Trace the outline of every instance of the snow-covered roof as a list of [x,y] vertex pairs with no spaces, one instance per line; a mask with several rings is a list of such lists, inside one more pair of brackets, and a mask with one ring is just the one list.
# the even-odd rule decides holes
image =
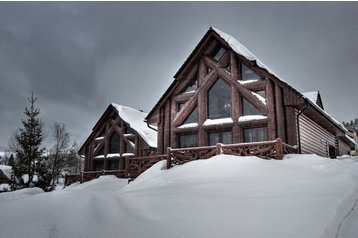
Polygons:
[[[265,69],[280,80],[288,85],[285,81],[283,81],[281,77],[280,77],[264,64],[250,51],[242,44],[237,40],[233,37],[228,34],[223,32],[216,28],[211,28],[224,40],[229,44],[229,45],[236,53],[241,55],[251,61],[256,61],[256,64],[260,67]],[[315,108],[319,111],[337,126],[345,132],[347,132],[347,130],[342,123],[335,119],[319,106],[317,103],[319,92],[317,91],[312,91],[314,92],[302,93],[303,97],[307,99],[314,104]],[[298,91],[296,90],[299,93]]]
[[[344,125],[329,114],[319,106],[318,107],[317,101],[317,97],[318,96],[314,97],[314,92],[309,92],[307,93],[302,93],[303,97],[311,102],[311,103],[315,108],[317,110],[320,112],[328,119],[332,122],[338,127],[346,133],[348,132],[348,131]],[[318,93],[317,90],[316,93]]]
[[223,32],[216,28],[212,27],[213,30],[226,42],[227,42],[232,49],[233,50],[238,54],[243,56],[249,60],[252,61],[256,61],[256,64],[260,67],[265,69],[270,73],[278,78],[282,81],[281,78],[268,67],[264,64],[250,51],[241,43],[233,37],[230,35],[224,32]]
[[312,102],[316,104],[317,104],[318,97],[319,93],[319,91],[314,91],[310,92],[306,92],[301,94]]
[[152,147],[156,148],[157,146],[157,132],[154,130],[148,127],[147,123],[144,120],[148,114],[141,111],[125,106],[120,105],[115,103],[111,103],[112,106],[117,110],[119,117],[127,123],[132,129],[136,131],[149,146]]

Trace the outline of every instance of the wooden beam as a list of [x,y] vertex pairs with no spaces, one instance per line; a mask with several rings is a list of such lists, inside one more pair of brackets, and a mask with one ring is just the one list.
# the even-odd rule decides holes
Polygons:
[[[199,124],[198,133],[198,142],[199,146],[205,145],[207,142],[207,134],[202,125],[205,121],[207,116],[207,91],[201,90],[198,94],[198,102],[197,106],[198,110],[198,126]],[[203,60],[201,60],[199,65],[199,69],[198,76],[200,84],[199,85],[203,87],[206,74],[206,67]],[[211,77],[214,79],[214,76]]]
[[242,88],[243,87],[248,90],[253,91],[258,91],[265,90],[267,82],[267,81],[263,79],[264,80],[259,80],[255,82],[253,82],[242,84]]
[[[235,143],[239,143],[241,134],[240,132],[241,130],[238,123],[238,119],[240,116],[240,111],[241,105],[240,98],[237,88],[232,85],[231,84],[232,110],[232,116],[233,122],[232,135],[233,133],[232,142]],[[230,54],[231,74],[232,80],[237,82],[239,78],[239,70],[237,64],[235,53],[231,51]]]
[[217,79],[217,75],[215,70],[212,70],[205,78],[205,84],[204,84],[200,87],[196,91],[193,97],[187,102],[185,106],[176,116],[173,121],[174,126],[176,127],[180,126],[183,122],[189,115],[192,111],[194,107],[197,103],[198,96],[200,92],[204,91],[206,92],[213,82]]
[[[169,145],[173,148],[177,148],[178,146],[177,138],[176,134],[175,134],[173,129],[175,128],[173,123],[171,123],[171,127],[170,131],[171,137],[171,145]],[[171,100],[170,105],[171,103],[170,107],[171,113],[170,111],[171,115],[171,118],[175,118],[177,112],[177,108],[176,104],[178,104],[173,100]]]
[[268,139],[271,140],[275,140],[277,137],[276,130],[276,126],[275,107],[275,95],[274,86],[273,82],[269,79],[265,79],[267,80],[266,91],[266,102],[268,110],[268,111],[267,115],[269,119],[268,126]]
[[185,93],[177,95],[174,98],[173,96],[173,100],[176,102],[180,102],[187,101],[195,94],[195,92],[191,92],[189,93]]
[[286,106],[285,108],[286,112],[286,116],[287,132],[287,143],[291,145],[297,145],[297,134],[296,123],[295,108],[291,106]]
[[283,142],[286,142],[286,134],[285,119],[285,115],[283,99],[283,94],[282,89],[279,85],[275,84],[275,97],[276,101],[275,105],[276,109],[276,119],[277,133],[277,137],[282,139]]

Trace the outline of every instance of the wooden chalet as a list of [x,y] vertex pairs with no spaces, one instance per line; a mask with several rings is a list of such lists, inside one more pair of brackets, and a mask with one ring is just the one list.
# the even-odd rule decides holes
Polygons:
[[95,173],[95,177],[104,174],[114,174],[120,177],[134,178],[159,160],[167,159],[167,168],[198,159],[205,159],[217,154],[228,154],[245,156],[254,155],[263,158],[271,158],[282,159],[284,153],[313,153],[331,158],[348,153],[354,148],[354,140],[347,135],[347,129],[325,111],[319,92],[301,93],[282,80],[237,40],[215,28],[210,28],[175,75],[173,82],[148,115],[133,109],[114,104],[110,105],[94,127],[91,134],[79,151],[85,158],[85,167],[80,179],[76,176],[73,180],[68,176],[68,184],[77,180],[86,181],[86,173]]
[[84,173],[91,177],[90,173],[94,173],[98,177],[101,173],[114,174],[120,177],[124,177],[124,170],[126,166],[126,158],[131,157],[142,157],[156,154],[156,146],[157,135],[156,131],[148,127],[144,120],[147,114],[132,108],[112,103],[111,103],[100,118],[92,130],[92,132],[79,151],[80,155],[85,158],[84,169]]
[[294,146],[302,153],[315,153],[319,155],[334,157],[338,155],[346,154],[353,148],[354,144],[350,138],[345,135],[347,131],[344,126],[327,114],[324,110],[320,94],[318,92],[314,93],[302,94],[282,80],[250,52],[246,47],[229,35],[214,28],[210,28],[181,67],[174,77],[174,81],[148,115],[145,120],[151,125],[158,128],[158,153],[163,155],[168,147],[175,148],[198,147],[212,146],[218,143],[228,144],[249,143],[264,141],[272,141],[280,138],[283,143]]

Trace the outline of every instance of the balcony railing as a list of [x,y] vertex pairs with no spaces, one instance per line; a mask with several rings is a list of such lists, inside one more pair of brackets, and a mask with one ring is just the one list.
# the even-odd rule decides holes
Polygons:
[[141,157],[125,157],[125,170],[108,170],[88,172],[83,172],[79,175],[66,175],[65,182],[65,186],[78,181],[85,182],[103,175],[114,175],[121,178],[135,178],[159,161],[163,160],[167,160],[167,169],[171,168],[171,167],[184,164],[191,161],[203,159],[208,159],[215,155],[224,154],[242,156],[256,156],[265,159],[271,159],[282,160],[284,154],[297,153],[297,146],[292,146],[282,142],[282,141],[279,137],[278,139],[271,141],[254,142],[250,143],[226,144],[218,144],[215,146],[209,146],[185,148],[177,148],[173,149],[168,146],[166,155],[160,155]]

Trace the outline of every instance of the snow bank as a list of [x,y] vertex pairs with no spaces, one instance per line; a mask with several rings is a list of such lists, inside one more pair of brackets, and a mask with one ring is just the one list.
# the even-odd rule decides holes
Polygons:
[[32,188],[27,188],[11,192],[8,192],[0,193],[0,200],[1,204],[5,203],[6,202],[12,202],[18,199],[22,199],[31,196],[42,193],[44,193],[45,192],[41,189],[36,187]]
[[0,202],[0,237],[69,237],[154,237],[268,237],[311,238],[358,237],[358,209],[354,209],[358,195],[358,159],[349,157],[333,160],[313,155],[288,155],[281,161],[259,159],[255,157],[240,157],[225,155],[220,155],[207,160],[195,161],[165,171],[165,161],[159,162],[128,185],[125,182],[112,176],[104,176],[86,183],[73,185],[60,191],[35,195],[5,203]]

